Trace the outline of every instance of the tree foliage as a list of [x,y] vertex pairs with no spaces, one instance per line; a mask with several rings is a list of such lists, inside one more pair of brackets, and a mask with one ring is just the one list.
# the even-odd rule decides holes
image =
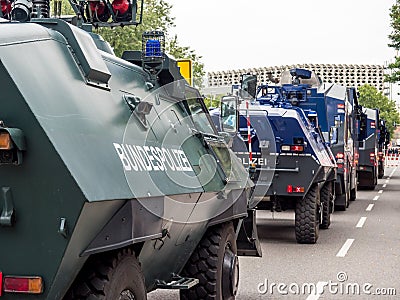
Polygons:
[[204,98],[204,102],[207,108],[216,108],[220,107],[220,101],[222,96],[218,96],[213,99],[207,96]]
[[[387,45],[396,50],[400,50],[400,0],[396,0],[396,3],[391,7],[390,12],[391,23],[392,31],[388,36],[391,42]],[[400,82],[400,56],[395,56],[395,60],[393,63],[389,64],[388,68],[392,70],[391,74],[385,75],[385,80],[392,83]]]
[[166,32],[174,26],[174,19],[170,15],[171,5],[162,0],[146,0],[144,5],[143,18],[142,23],[136,27],[132,26],[119,27],[111,28],[103,27],[96,29],[96,33],[100,34],[105,40],[109,42],[114,51],[117,56],[121,56],[124,50],[141,50],[142,33],[145,31],[158,30]]
[[386,121],[386,126],[392,136],[395,128],[394,123],[398,124],[400,122],[400,118],[399,114],[397,110],[395,101],[391,100],[378,91],[376,88],[370,85],[366,84],[358,88],[359,94],[359,104],[365,107],[370,108],[375,108],[379,109],[380,113],[380,117]]
[[114,51],[117,56],[121,56],[124,50],[141,50],[142,44],[142,32],[156,30],[163,31],[166,35],[166,52],[177,59],[191,59],[193,63],[194,86],[201,87],[202,82],[202,78],[205,74],[204,68],[204,64],[200,62],[201,56],[199,56],[187,46],[181,46],[176,35],[171,38],[169,34],[170,29],[174,27],[174,17],[171,16],[171,12],[172,6],[163,0],[146,0],[144,4],[143,19],[142,23],[136,27],[131,26],[111,28],[99,28],[96,30],[105,40],[109,42]]
[[[142,44],[142,32],[156,30],[163,31],[166,35],[166,51],[176,59],[192,59],[194,81],[194,85],[200,89],[202,86],[202,79],[205,74],[204,68],[204,64],[200,61],[202,57],[196,54],[194,50],[187,46],[181,46],[178,41],[178,37],[174,35],[170,38],[169,31],[176,26],[174,22],[175,18],[171,16],[172,5],[168,4],[168,2],[163,0],[144,0],[144,7],[142,23],[136,27],[132,26],[118,27],[113,28],[103,27],[94,29],[94,32],[98,33],[110,44],[113,49],[115,54],[120,57],[125,50],[141,50]],[[62,15],[73,15],[73,10],[67,1],[62,1]]]
[[193,76],[194,74],[193,82],[195,87],[201,88],[203,81],[203,76],[205,75],[204,66],[200,61],[201,57],[196,54],[194,50],[192,50],[188,47],[180,46],[176,34],[169,42],[167,46],[167,52],[176,58],[184,58],[192,60]]

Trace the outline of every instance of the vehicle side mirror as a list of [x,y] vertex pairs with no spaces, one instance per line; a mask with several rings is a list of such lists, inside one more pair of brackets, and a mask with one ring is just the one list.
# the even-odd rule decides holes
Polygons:
[[366,114],[362,114],[360,122],[360,129],[365,130],[366,130],[367,126],[367,116]]
[[236,133],[238,129],[238,109],[237,111],[238,103],[238,97],[236,96],[224,96],[221,100],[221,129],[223,132],[232,133]]
[[330,129],[330,144],[333,145],[338,143],[338,128],[334,126],[333,125]]

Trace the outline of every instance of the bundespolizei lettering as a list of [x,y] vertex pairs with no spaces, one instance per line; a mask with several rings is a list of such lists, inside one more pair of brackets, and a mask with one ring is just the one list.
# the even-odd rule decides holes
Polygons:
[[179,149],[161,147],[145,146],[141,146],[126,144],[113,143],[115,149],[120,159],[125,171],[193,171],[193,170],[183,150]]

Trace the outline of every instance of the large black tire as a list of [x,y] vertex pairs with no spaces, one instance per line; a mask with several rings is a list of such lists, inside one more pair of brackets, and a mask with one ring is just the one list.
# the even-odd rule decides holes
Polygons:
[[377,184],[377,179],[375,175],[373,174],[371,179],[370,180],[370,184],[365,187],[366,190],[374,190]]
[[335,210],[340,211],[346,211],[349,206],[351,195],[350,186],[349,188],[350,182],[348,178],[347,180],[348,184],[346,185],[344,181],[343,182],[344,191],[342,191],[343,193],[339,195],[336,196],[335,205]]
[[347,211],[345,210],[349,207],[350,199],[350,189],[349,185],[350,185],[349,179],[347,179],[347,185],[345,180],[344,179],[342,174],[338,174],[339,185],[337,185],[336,195],[335,202],[335,210],[338,211]]
[[191,289],[180,291],[180,299],[188,300],[197,299],[207,299],[226,300],[235,299],[238,286],[239,276],[239,270],[238,259],[236,255],[237,251],[236,240],[233,224],[231,222],[209,228],[201,241],[192,255],[181,273],[183,277],[199,278],[199,283]]
[[333,196],[332,193],[332,182],[327,182],[323,187],[320,194],[322,209],[321,207],[322,213],[322,218],[321,223],[319,227],[322,229],[328,229],[330,225],[331,221],[331,204]]
[[350,191],[350,199],[351,201],[355,201],[357,197],[357,189],[356,187],[354,188]]
[[144,279],[139,262],[137,260],[134,253],[131,249],[125,249],[106,256],[98,256],[88,262],[72,286],[64,300],[125,300],[145,300],[147,297]]
[[371,190],[369,191],[375,190],[375,187],[377,186],[373,185],[370,185],[362,187],[365,189],[363,190]]
[[383,162],[379,162],[378,165],[378,179],[382,179],[384,176],[384,166]]
[[341,194],[343,195],[336,196],[335,205],[335,210],[338,211],[346,211],[349,206],[349,200],[347,196],[347,192],[346,194]]
[[309,244],[314,244],[318,240],[320,220],[320,206],[318,194],[318,189],[317,185],[313,185],[308,192],[302,199],[298,200],[296,204],[295,219],[295,229],[296,239],[298,243]]

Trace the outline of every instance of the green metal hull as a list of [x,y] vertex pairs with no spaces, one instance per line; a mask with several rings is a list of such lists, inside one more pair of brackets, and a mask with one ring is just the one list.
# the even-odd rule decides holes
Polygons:
[[[233,180],[227,182],[219,165],[203,137],[193,134],[194,123],[184,106],[165,89],[161,89],[156,97],[151,93],[159,87],[157,82],[153,90],[148,89],[148,75],[139,67],[105,52],[100,51],[87,39],[89,35],[57,21],[37,21],[42,24],[0,24],[0,78],[2,90],[0,97],[0,118],[6,126],[22,130],[26,139],[26,150],[21,165],[0,165],[0,186],[4,194],[0,204],[0,212],[7,198],[13,204],[15,221],[11,226],[0,226],[0,271],[3,275],[40,276],[44,279],[44,293],[34,296],[3,292],[2,299],[62,299],[90,254],[105,252],[131,245],[138,245],[140,261],[148,290],[154,289],[156,280],[169,280],[173,273],[179,273],[202,237],[208,226],[247,215],[247,198],[243,191],[247,185],[247,173],[239,163],[233,165]],[[134,96],[153,105],[153,109],[146,117],[148,126],[142,126],[141,120],[133,115],[125,99]],[[215,164],[198,163],[203,155],[212,156]],[[135,161],[131,148],[135,146],[140,159]]]

